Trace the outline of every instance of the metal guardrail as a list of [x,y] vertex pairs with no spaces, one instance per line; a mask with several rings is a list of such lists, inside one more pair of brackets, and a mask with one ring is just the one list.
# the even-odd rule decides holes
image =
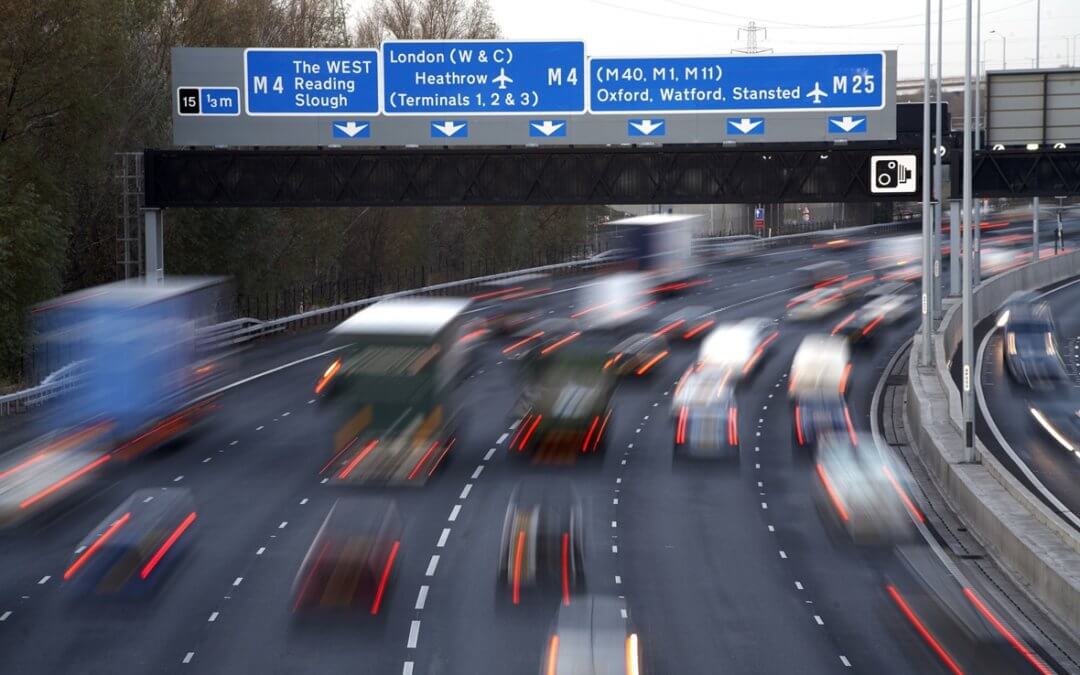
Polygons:
[[[467,294],[488,283],[529,273],[549,273],[555,276],[564,276],[606,265],[613,261],[594,256],[586,259],[512,271],[391,293],[310,310],[271,321],[245,317],[205,327],[199,331],[199,349],[209,351],[237,345],[295,328],[342,320],[357,310],[383,300],[412,296]],[[742,254],[852,235],[887,234],[919,227],[919,219],[761,238],[743,235],[697,238],[691,241],[691,251],[696,254],[715,254],[727,249]],[[48,401],[78,383],[78,362],[68,365],[45,378],[39,385],[0,397],[0,416],[11,415]]]

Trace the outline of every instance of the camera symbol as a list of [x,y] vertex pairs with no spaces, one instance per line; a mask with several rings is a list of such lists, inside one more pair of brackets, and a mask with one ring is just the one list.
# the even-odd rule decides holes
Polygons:
[[884,188],[893,188],[911,179],[912,173],[909,169],[900,165],[895,159],[877,163],[876,180],[878,186]]
[[895,156],[874,157],[872,161],[872,192],[915,192],[915,156]]

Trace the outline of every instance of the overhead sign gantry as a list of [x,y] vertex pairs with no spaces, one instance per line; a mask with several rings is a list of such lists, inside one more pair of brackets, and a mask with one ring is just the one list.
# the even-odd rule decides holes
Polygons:
[[179,146],[279,146],[358,147],[590,145],[870,141],[890,141],[896,138],[895,91],[895,51],[850,54],[589,58],[583,41],[389,41],[379,49],[174,49],[172,54],[174,143]]

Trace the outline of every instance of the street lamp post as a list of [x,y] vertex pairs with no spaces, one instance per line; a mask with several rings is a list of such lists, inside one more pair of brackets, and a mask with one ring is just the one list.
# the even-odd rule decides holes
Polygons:
[[971,383],[973,360],[972,255],[972,128],[971,120],[972,66],[972,0],[966,0],[965,19],[963,113],[963,179],[962,195],[963,201],[962,216],[964,223],[963,237],[962,304],[962,367],[964,442],[966,462],[975,462],[973,415],[974,396]]
[[[1002,39],[1002,68],[1003,70],[1007,69],[1006,48],[1007,41],[1006,40],[1006,36],[995,30],[991,30],[988,35]],[[990,38],[988,38],[985,42],[989,42]],[[985,48],[985,43],[984,44],[984,50]]]
[[931,119],[930,104],[931,42],[931,22],[932,0],[926,0],[925,7],[924,79],[923,96],[922,201],[922,241],[923,245],[922,268],[922,295],[921,299],[922,323],[920,363],[924,366],[933,365],[933,354],[931,336],[932,328],[932,247],[931,180]]

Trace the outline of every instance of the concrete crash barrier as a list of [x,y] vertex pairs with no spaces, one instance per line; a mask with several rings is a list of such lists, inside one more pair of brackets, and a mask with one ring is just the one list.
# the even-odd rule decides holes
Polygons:
[[[962,326],[961,305],[957,300],[946,302],[946,312],[934,340],[935,366],[919,368],[916,354],[910,359],[906,409],[911,439],[922,460],[952,508],[970,525],[974,534],[1023,588],[1057,618],[1064,628],[1074,636],[1080,636],[1080,534],[1028,489],[976,438],[979,463],[964,463],[962,397],[950,374],[947,362],[960,343]],[[1080,251],[1047,258],[992,278],[979,285],[973,293],[973,314],[975,324],[993,314],[1014,291],[1037,289],[1067,279],[1080,273]]]

